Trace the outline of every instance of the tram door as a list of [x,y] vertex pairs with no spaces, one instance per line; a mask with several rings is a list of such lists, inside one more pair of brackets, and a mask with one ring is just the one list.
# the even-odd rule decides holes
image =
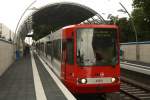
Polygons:
[[61,78],[64,82],[66,79],[66,59],[67,55],[66,48],[66,41],[64,39],[62,42],[62,60],[61,64],[62,62],[61,69]]
[[71,83],[72,83],[74,76],[74,43],[73,39],[65,39],[67,40],[63,41],[62,50],[62,56],[63,54],[62,59],[62,73],[61,76],[62,74],[62,79],[66,81],[64,82],[69,85]]

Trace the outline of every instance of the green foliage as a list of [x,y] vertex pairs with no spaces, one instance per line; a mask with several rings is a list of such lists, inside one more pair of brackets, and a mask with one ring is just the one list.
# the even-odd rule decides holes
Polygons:
[[142,32],[138,32],[138,41],[150,41],[150,31],[144,31]]
[[150,20],[150,0],[134,0],[133,4],[134,8],[142,8],[143,10],[144,15],[145,13],[145,18],[148,20]]
[[132,13],[133,20],[137,31],[138,33],[138,41],[149,41],[150,39],[150,0],[134,0],[133,5],[134,9]]
[[149,31],[150,29],[149,30],[150,25],[150,21],[149,23],[146,19],[146,16],[142,8],[138,8],[134,9],[134,11],[132,13],[133,20],[136,27],[137,31]]
[[134,11],[132,13],[132,15],[134,23],[135,26],[137,31],[141,31],[146,29],[146,25],[144,20],[145,16],[145,15],[142,8],[138,8],[134,9]]
[[135,36],[131,23],[131,21],[126,18],[121,18],[117,20],[116,24],[119,26],[121,34],[120,35],[120,42],[131,42],[135,41]]

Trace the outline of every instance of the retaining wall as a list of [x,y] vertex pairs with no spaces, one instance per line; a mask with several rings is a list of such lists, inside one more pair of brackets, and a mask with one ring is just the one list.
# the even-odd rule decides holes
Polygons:
[[15,60],[15,46],[10,42],[0,39],[0,77],[8,68]]
[[138,61],[145,62],[146,63],[150,63],[150,42],[149,41],[147,42],[139,42],[138,45],[138,51],[136,55],[136,51],[136,46],[137,44],[133,42],[131,43],[123,43],[121,44],[121,48],[124,52],[124,59],[129,60],[136,61],[137,60],[136,56],[137,55],[139,55],[139,57]]

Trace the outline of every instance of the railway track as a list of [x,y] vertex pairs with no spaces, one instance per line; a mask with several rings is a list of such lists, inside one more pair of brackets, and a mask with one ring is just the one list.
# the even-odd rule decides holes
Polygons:
[[126,99],[131,100],[150,100],[150,90],[139,85],[129,82],[124,80],[123,80],[121,81],[120,92],[121,98],[127,98],[124,100],[128,100]]

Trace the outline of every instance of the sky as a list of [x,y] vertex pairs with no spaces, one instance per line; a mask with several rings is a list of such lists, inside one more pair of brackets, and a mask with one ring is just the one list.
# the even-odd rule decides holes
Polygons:
[[[82,4],[89,7],[94,10],[100,14],[105,17],[109,14],[115,15],[116,16],[118,15],[120,17],[126,16],[128,15],[120,12],[117,12],[117,10],[123,8],[119,5],[119,1],[120,2],[125,6],[129,13],[131,13],[132,9],[132,0],[36,0],[36,2],[32,5],[31,9],[32,8],[34,7],[39,8],[45,5],[50,4],[57,2],[73,2],[77,3]],[[8,27],[13,31],[15,31],[17,23],[20,18],[22,14],[25,10],[34,0],[0,0],[0,23],[2,23],[6,25]],[[21,24],[24,19],[34,11],[35,10],[27,10],[25,14],[24,14],[22,19],[20,23],[19,21],[19,25]]]

